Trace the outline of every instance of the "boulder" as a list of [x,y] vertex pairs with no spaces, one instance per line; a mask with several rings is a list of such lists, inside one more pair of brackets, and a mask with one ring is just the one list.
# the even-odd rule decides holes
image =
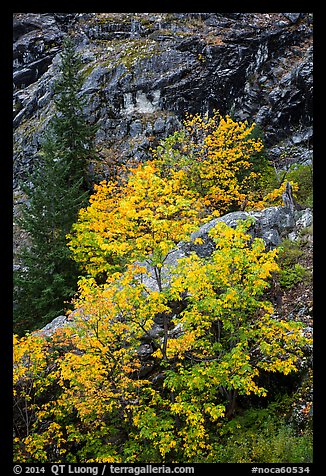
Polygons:
[[[289,208],[280,206],[276,207],[271,207],[258,211],[247,212],[243,211],[238,211],[229,213],[221,217],[216,218],[204,225],[197,231],[193,233],[190,238],[190,243],[180,245],[187,253],[194,251],[201,257],[206,257],[210,255],[215,248],[213,240],[209,236],[208,232],[218,224],[216,223],[223,222],[230,227],[235,228],[239,222],[250,218],[254,221],[248,232],[255,238],[261,238],[265,241],[266,249],[271,249],[280,244],[283,237],[287,236],[294,228],[296,224],[294,214]],[[202,244],[195,244],[196,238],[201,238]]]
[[49,337],[59,329],[64,327],[68,325],[69,323],[67,316],[63,315],[60,315],[54,319],[40,330],[36,332],[36,333],[40,335],[40,336]]
[[[294,211],[285,207],[279,206],[277,207],[271,207],[258,211],[247,212],[243,211],[232,212],[220,217],[214,219],[200,227],[197,231],[191,234],[189,242],[181,242],[169,254],[162,269],[162,276],[163,286],[168,286],[171,278],[171,269],[177,266],[179,259],[189,256],[190,253],[194,252],[201,257],[209,257],[215,249],[214,241],[209,237],[209,231],[215,227],[219,222],[223,222],[234,229],[239,222],[250,218],[254,220],[248,232],[255,238],[261,238],[265,241],[266,249],[271,249],[281,244],[282,239],[290,236],[295,239],[291,234],[295,232],[297,234],[299,230],[307,226],[311,226],[313,220],[312,211],[309,209],[298,211]],[[150,341],[162,335],[164,316],[158,315],[154,317],[154,324],[152,328],[143,338],[143,343],[139,350],[140,355],[145,358],[151,353],[148,345]],[[44,335],[50,336],[56,329],[74,321],[75,317],[81,315],[82,313],[75,311],[70,315],[69,321],[66,316],[59,316],[39,331]],[[146,286],[148,290],[155,291],[159,290],[153,270],[144,262],[139,264],[147,268],[149,274],[141,277],[142,283]],[[197,238],[201,238],[202,242],[201,244],[194,243]],[[82,317],[87,320],[87,315]]]

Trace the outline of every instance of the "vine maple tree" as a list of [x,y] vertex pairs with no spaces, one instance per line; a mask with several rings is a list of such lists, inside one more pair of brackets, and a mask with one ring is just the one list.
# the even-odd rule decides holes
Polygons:
[[[193,254],[180,260],[170,275],[170,285],[157,291],[147,281],[148,267],[131,263],[124,272],[114,273],[101,285],[93,277],[80,280],[79,295],[71,324],[49,340],[30,335],[17,342],[16,373],[16,398],[33,416],[28,431],[15,438],[21,461],[46,461],[55,454],[56,461],[119,462],[190,462],[213,461],[217,458],[218,432],[226,418],[231,416],[235,410],[234,404],[238,395],[265,397],[268,391],[257,382],[261,371],[287,374],[297,371],[299,359],[307,339],[302,336],[300,323],[274,318],[272,304],[265,300],[263,294],[268,286],[268,279],[277,269],[276,250],[266,251],[262,239],[253,239],[246,231],[250,224],[240,224],[235,230],[220,222],[210,233],[217,247],[209,260]],[[169,328],[157,334],[151,333],[157,315],[165,315]],[[150,356],[144,360],[139,350],[145,338],[152,348]],[[171,314],[171,302],[185,302],[181,312]],[[26,380],[22,388],[19,383],[23,374]],[[30,398],[26,399],[26,388],[30,388]],[[161,376],[161,384],[156,383],[155,376]],[[43,400],[52,389],[52,397]],[[43,396],[35,405],[35,397]],[[170,332],[178,326],[178,333]]]
[[[182,128],[160,142],[159,146],[152,150],[154,161],[163,176],[168,177],[174,170],[184,170],[187,187],[199,194],[206,206],[206,212],[217,216],[242,208],[260,209],[267,206],[282,204],[282,195],[286,183],[276,184],[275,171],[264,155],[264,145],[261,137],[256,132],[257,127],[255,123],[250,124],[246,121],[236,121],[229,116],[222,117],[216,110],[213,116],[187,115]],[[292,181],[293,191],[297,192],[297,184]]]
[[[266,251],[263,239],[253,239],[249,231],[252,222],[241,223],[234,229],[219,221],[209,234],[216,247],[209,257],[204,258],[192,253],[171,264],[169,258],[178,242],[190,240],[190,235],[214,208],[216,215],[236,207],[246,197],[259,202],[251,189],[259,174],[257,170],[263,143],[252,136],[253,128],[246,123],[237,123],[230,118],[205,120],[195,116],[186,122],[187,130],[172,136],[158,149],[153,161],[136,166],[129,175],[116,181],[104,181],[96,186],[88,207],[81,210],[69,236],[69,247],[85,275],[79,280],[78,294],[66,326],[48,337],[36,332],[15,340],[14,366],[15,404],[15,459],[22,462],[165,462],[169,463],[218,461],[219,443],[225,422],[235,414],[238,397],[264,397],[269,393],[260,380],[261,373],[277,373],[287,375],[298,370],[304,347],[310,341],[303,336],[301,323],[274,316],[273,306],[265,296],[271,276],[278,271],[277,249]],[[268,198],[277,199],[279,191]]]
[[168,175],[171,171],[176,169],[184,171],[190,188],[197,191],[204,200],[208,209],[218,214],[225,213],[239,208],[242,203],[246,199],[250,205],[254,198],[257,181],[261,175],[266,163],[261,154],[263,147],[262,140],[253,136],[255,124],[249,125],[247,121],[235,121],[229,116],[223,117],[217,112],[210,118],[202,117],[198,114],[193,116],[189,115],[184,122],[184,128],[165,139],[153,152],[155,158],[164,175]]
[[69,247],[74,253],[74,258],[88,274],[94,277],[102,273],[108,274],[122,269],[126,264],[136,260],[146,259],[150,265],[155,267],[155,271],[159,276],[161,267],[169,252],[179,241],[187,238],[190,232],[194,230],[199,220],[201,205],[194,193],[190,191],[184,182],[184,171],[176,171],[168,178],[160,177],[154,163],[148,163],[134,168],[130,176],[124,180],[123,185],[112,182],[102,182],[96,189],[96,193],[91,197],[89,207],[80,211],[78,222],[72,227],[72,232],[69,236]]

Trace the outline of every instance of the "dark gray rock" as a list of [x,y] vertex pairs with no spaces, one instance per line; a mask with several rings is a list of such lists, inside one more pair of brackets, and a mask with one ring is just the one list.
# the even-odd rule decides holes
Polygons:
[[308,208],[303,210],[298,211],[294,211],[295,225],[292,231],[288,234],[288,238],[292,240],[296,240],[300,237],[300,232],[306,228],[311,227],[312,227],[313,223],[313,214],[311,209]]
[[45,326],[39,331],[37,331],[38,335],[49,337],[59,329],[69,325],[69,322],[67,316],[63,315],[61,315],[52,320],[52,321]]
[[130,124],[129,131],[131,137],[139,136],[142,132],[143,128],[142,123],[140,119],[137,119]]
[[[180,127],[186,112],[205,114],[217,109],[224,115],[230,113],[237,119],[257,122],[263,132],[268,156],[277,167],[284,168],[293,163],[312,163],[312,116],[313,80],[312,15],[305,13],[142,13],[80,13],[14,13],[13,36],[14,129],[14,187],[32,170],[39,147],[40,138],[54,112],[52,97],[52,84],[55,77],[63,38],[68,32],[73,31],[77,49],[82,54],[84,82],[83,92],[87,98],[84,112],[92,123],[98,124],[97,147],[108,155],[112,154],[124,163],[130,159],[145,160],[150,157],[150,147]],[[241,219],[253,218],[250,234],[264,239],[267,249],[277,247],[284,238],[297,239],[301,230],[312,225],[312,210],[292,211],[284,207],[272,207],[258,212],[234,212],[213,220],[192,234],[189,243],[179,243],[169,255],[162,270],[164,287],[169,285],[172,270],[180,259],[194,252],[203,257],[209,257],[215,249],[214,243],[208,232],[221,221],[234,228]],[[140,377],[151,376],[153,385],[162,386],[165,373],[155,374],[155,367],[151,357],[156,343],[161,342],[165,315],[156,315],[153,326],[142,338],[138,353],[142,361]],[[87,320],[81,308],[69,316],[59,316],[38,332],[49,338],[58,328],[78,324],[78,317]],[[169,338],[177,338],[183,331],[175,316],[179,313],[173,311],[168,317]],[[155,276],[150,274],[142,280],[149,290],[158,290]],[[306,326],[305,335],[312,334],[312,327]],[[194,243],[197,237],[203,238],[202,245]],[[303,410],[298,407],[298,416]],[[302,307],[303,315],[308,311]]]
[[[230,227],[235,228],[239,222],[247,219],[252,218],[254,222],[249,231],[254,238],[262,238],[265,242],[267,249],[271,249],[280,244],[282,238],[288,235],[295,227],[295,221],[294,214],[290,209],[283,207],[270,207],[258,212],[245,212],[243,211],[233,212],[217,218],[209,222],[203,226],[196,232],[191,235],[191,240],[189,244],[182,245],[184,250],[188,253],[192,251],[196,252],[200,257],[207,257],[212,253],[215,247],[213,240],[209,236],[209,231],[213,228],[220,222],[224,222]],[[203,241],[202,245],[193,243],[197,238],[201,238]]]
[[[164,334],[164,330],[162,326],[157,323],[154,323],[153,325],[142,338],[143,343],[146,343],[151,342],[156,339],[160,337]],[[163,323],[163,321],[160,322]]]
[[302,14],[300,13],[283,13],[283,16],[287,19],[292,23],[296,23],[297,22],[302,18]]
[[138,347],[137,352],[139,356],[142,360],[145,360],[150,357],[154,350],[151,344],[147,343],[143,343],[145,344],[142,344]]
[[[108,142],[118,155],[123,155],[124,161],[132,158],[132,148],[127,145],[146,131],[129,125],[138,119],[145,124],[151,124],[153,134],[161,138],[173,132],[186,113],[211,113],[215,107],[223,114],[233,112],[236,119],[256,120],[263,130],[268,148],[274,149],[271,159],[278,160],[284,151],[276,146],[293,136],[297,150],[294,160],[311,157],[311,142],[312,108],[312,27],[310,14],[275,14],[225,13],[127,14],[26,14],[14,16],[14,69],[15,95],[23,91],[26,98],[15,108],[15,158],[14,179],[22,175],[27,162],[32,164],[35,151],[29,144],[33,141],[31,137],[41,132],[43,122],[51,116],[51,97],[45,96],[44,86],[49,88],[56,72],[56,65],[63,37],[71,27],[74,31],[78,49],[83,56],[85,77],[84,92],[89,97],[84,111],[92,121],[99,124],[101,130],[97,137],[99,147],[107,148]],[[150,144],[143,143],[136,155],[144,159],[150,156]],[[38,126],[33,127],[37,117]],[[302,140],[297,136],[299,129]]]
[[154,123],[153,127],[155,134],[163,132],[166,128],[166,121],[161,117],[159,117]]
[[[256,212],[246,212],[242,211],[230,213],[212,220],[201,227],[191,235],[189,243],[180,243],[169,255],[162,270],[163,286],[169,286],[171,272],[178,263],[179,259],[188,256],[190,252],[195,252],[202,257],[210,257],[215,247],[213,240],[209,237],[209,233],[219,222],[223,222],[234,229],[240,221],[250,218],[254,221],[249,231],[253,237],[260,237],[264,239],[267,248],[271,248],[280,244],[282,238],[307,226],[312,226],[312,214],[310,209],[297,211],[284,207],[272,207]],[[178,338],[183,332],[182,324],[177,320],[178,310],[174,315],[172,303],[170,315],[161,313],[154,316],[152,327],[143,334],[137,353],[142,363],[138,377],[143,378],[152,378],[153,386],[161,386],[164,380],[164,373],[155,374],[155,363],[152,357],[153,352],[158,346],[163,344],[164,334],[164,324],[168,325],[168,335],[170,339]],[[88,316],[83,315],[83,309],[72,312],[68,321],[66,316],[59,316],[39,331],[39,335],[50,337],[57,329],[67,325],[78,326],[78,317],[87,320]],[[142,276],[142,282],[149,291],[158,291],[157,283],[154,275]],[[311,366],[312,349],[310,345],[306,352],[307,356],[302,357],[300,361],[300,369],[306,369]],[[297,311],[297,317],[300,317],[300,312],[305,315],[310,312],[310,308],[303,306],[301,311]],[[308,325],[304,330],[304,335],[312,337],[312,327]],[[198,245],[193,242],[198,238],[203,239],[203,244]]]
[[[13,25],[13,32],[14,40],[13,49],[14,71],[14,85],[17,87],[27,86],[38,79],[45,73],[53,58],[57,52],[62,39],[63,33],[58,26],[54,17],[50,14],[30,14],[14,14]],[[31,70],[28,76],[25,72]]]

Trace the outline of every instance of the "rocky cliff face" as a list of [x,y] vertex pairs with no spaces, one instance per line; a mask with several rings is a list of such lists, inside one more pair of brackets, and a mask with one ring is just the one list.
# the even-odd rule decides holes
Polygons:
[[14,14],[14,187],[18,185],[25,172],[32,167],[41,134],[53,112],[51,85],[56,74],[58,59],[63,37],[69,33],[74,35],[84,63],[84,92],[88,97],[85,113],[99,126],[97,137],[98,147],[107,166],[103,174],[109,173],[111,161],[145,160],[149,154],[149,149],[179,126],[186,112],[204,114],[218,108],[222,114],[232,113],[236,119],[255,121],[262,127],[270,159],[281,167],[291,162],[307,162],[312,160],[312,14],[303,13],[156,13],[93,13],[81,14],[51,13],[37,14]]
[[[109,177],[112,163],[149,158],[149,149],[180,126],[186,112],[206,114],[218,108],[222,114],[232,113],[236,119],[254,121],[261,126],[269,157],[279,169],[295,162],[308,163],[312,160],[312,14],[303,13],[277,13],[273,14],[249,13],[64,13],[14,14],[14,99],[14,185],[16,201],[20,199],[19,182],[32,167],[42,133],[53,113],[52,86],[57,71],[62,42],[65,35],[73,34],[83,59],[84,92],[88,99],[85,111],[90,120],[98,125],[97,144],[104,163],[103,175]],[[255,219],[253,235],[263,237],[268,247],[277,246],[284,237],[296,240],[300,230],[312,225],[312,217],[309,210],[292,213],[282,207],[273,207],[264,211],[255,213],[235,212],[218,219],[233,227],[237,220],[251,216]],[[282,315],[304,321],[306,335],[312,332],[312,287],[302,284],[283,294]],[[207,235],[208,229],[217,223],[214,221],[203,226],[187,246],[179,245],[170,259],[176,260],[193,250],[200,256],[209,256],[212,251],[212,244]],[[59,328],[72,323],[64,316],[59,316],[39,332],[49,337]],[[143,372],[151,371],[151,343],[145,340],[138,350],[143,359]],[[300,417],[311,402],[310,386],[294,411]],[[312,242],[308,241],[305,250],[310,270],[312,264]],[[162,323],[156,322],[152,330],[154,339],[162,332]],[[310,366],[311,349],[307,349],[308,363],[303,362],[303,368]],[[200,247],[193,242],[197,235],[204,240]],[[180,329],[176,326],[170,330],[176,336]]]

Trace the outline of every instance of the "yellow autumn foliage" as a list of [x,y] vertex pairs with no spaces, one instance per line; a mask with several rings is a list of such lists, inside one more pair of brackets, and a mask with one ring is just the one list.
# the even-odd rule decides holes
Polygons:
[[170,179],[160,177],[157,173],[157,169],[154,163],[147,163],[132,170],[130,175],[123,185],[119,187],[114,183],[102,181],[96,188],[88,207],[80,211],[78,221],[73,227],[72,232],[68,237],[68,245],[74,254],[74,258],[89,275],[95,277],[103,273],[110,274],[119,269],[129,262],[150,257],[151,261],[156,265],[161,265],[169,252],[178,242],[187,237],[197,227],[201,205],[194,193],[190,191],[184,183],[184,171],[176,171]]
[[[250,222],[239,223],[235,230],[221,221],[208,233],[216,246],[209,259],[191,253],[180,260],[172,269],[168,267],[169,255],[178,242],[187,240],[210,208],[218,214],[238,207],[244,199],[257,206],[254,183],[260,177],[253,158],[262,151],[262,140],[253,137],[253,125],[214,115],[209,121],[197,115],[187,118],[185,126],[191,140],[178,143],[179,153],[175,153],[175,139],[185,137],[186,132],[166,142],[163,148],[157,150],[153,161],[136,166],[121,182],[104,181],[96,186],[88,207],[82,210],[68,238],[70,248],[83,273],[67,326],[48,337],[37,332],[14,340],[15,458],[17,462],[97,462],[128,463],[145,462],[170,463],[211,461],[225,422],[234,415],[234,403],[239,396],[265,397],[269,392],[258,379],[263,371],[287,375],[297,371],[304,346],[311,342],[303,336],[300,324],[274,316],[274,308],[265,295],[271,278],[278,270],[276,249],[267,251],[262,239],[253,239],[249,232]],[[267,196],[266,200],[277,199],[283,188]],[[178,168],[172,166],[176,156],[180,159]]]

